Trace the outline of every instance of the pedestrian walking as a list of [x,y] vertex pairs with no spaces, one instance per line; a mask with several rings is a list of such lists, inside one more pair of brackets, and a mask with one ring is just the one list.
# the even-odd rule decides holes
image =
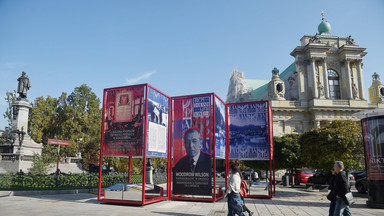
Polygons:
[[228,187],[225,194],[224,193],[224,198],[228,197],[227,204],[228,202],[228,216],[232,216],[236,214],[240,216],[245,216],[244,212],[243,214],[243,209],[244,203],[240,196],[241,182],[241,177],[239,172],[239,168],[237,165],[233,164],[231,166],[231,173],[228,179]]
[[344,169],[344,165],[342,161],[335,161],[334,168],[336,174],[334,180],[334,188],[333,188],[335,196],[335,207],[333,216],[347,216],[352,215],[350,212],[349,207],[347,204],[345,195],[349,192],[349,188],[346,173],[342,170]]

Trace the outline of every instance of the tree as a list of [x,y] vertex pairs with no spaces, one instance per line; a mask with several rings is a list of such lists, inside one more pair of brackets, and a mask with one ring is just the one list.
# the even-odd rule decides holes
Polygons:
[[80,87],[76,87],[72,93],[67,97],[65,105],[63,109],[64,115],[64,120],[62,125],[65,129],[62,136],[73,142],[72,148],[66,148],[65,152],[69,155],[73,155],[77,152],[79,140],[82,140],[84,145],[81,150],[84,162],[84,168],[88,169],[90,164],[99,164],[99,154],[101,138],[101,133],[102,111],[100,107],[100,100],[92,90],[92,89],[83,83]]
[[300,168],[303,164],[302,163],[301,150],[299,141],[300,135],[298,134],[288,134],[281,137],[274,137],[274,151],[275,165],[276,169],[283,169],[288,168],[292,170],[296,168]]
[[12,104],[15,102],[16,98],[16,92],[15,90],[12,92],[6,92],[6,96],[5,99],[8,105],[8,106],[4,114],[3,115],[4,118],[7,119],[9,127],[11,125],[12,117]]
[[339,160],[344,162],[345,168],[347,170],[353,170],[362,169],[364,166],[364,151],[362,133],[360,124],[354,122],[350,120],[346,121],[337,120],[332,122],[330,125],[322,128],[313,129],[301,135],[299,142],[300,142],[304,163],[309,167],[330,170],[332,167],[335,161]]
[[[29,133],[36,142],[44,143],[43,154],[51,155],[51,161],[54,161],[57,155],[57,146],[52,146],[47,144],[48,140],[54,138],[66,140],[71,140],[71,146],[62,146],[60,153],[61,156],[76,156],[78,151],[82,152],[83,160],[83,168],[88,169],[90,164],[98,164],[99,161],[101,117],[102,113],[100,106],[100,101],[91,88],[84,84],[75,88],[73,92],[68,96],[64,91],[59,98],[53,98],[49,96],[47,98],[41,97],[36,98],[30,111],[29,124]],[[80,142],[84,144],[80,150],[79,147]]]
[[32,166],[29,170],[31,173],[36,174],[42,175],[47,174],[50,167],[50,159],[46,157],[48,155],[46,154],[41,155],[37,154],[34,154],[34,157]]

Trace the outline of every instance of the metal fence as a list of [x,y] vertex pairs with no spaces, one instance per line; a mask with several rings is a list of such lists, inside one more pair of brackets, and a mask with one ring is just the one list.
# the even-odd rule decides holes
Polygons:
[[[68,174],[62,173],[56,173],[48,175],[41,175],[19,172],[15,174],[0,174],[0,190],[10,190],[14,191],[27,190],[56,190],[79,189],[87,189],[98,188],[99,178],[99,173]],[[124,183],[128,182],[128,173],[111,173],[107,174],[102,174],[102,187],[108,187],[117,183]],[[142,175],[131,175],[131,183],[142,183]]]

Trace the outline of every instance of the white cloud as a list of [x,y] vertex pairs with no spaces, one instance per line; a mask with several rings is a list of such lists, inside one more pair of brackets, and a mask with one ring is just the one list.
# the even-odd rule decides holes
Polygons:
[[152,70],[152,71],[147,72],[142,75],[138,77],[127,79],[126,78],[126,83],[129,85],[135,84],[143,80],[147,79],[152,76],[152,75],[156,73],[156,70]]
[[2,63],[3,67],[5,67],[7,69],[17,69],[21,68],[25,66],[25,63],[21,62],[4,62],[6,63]]

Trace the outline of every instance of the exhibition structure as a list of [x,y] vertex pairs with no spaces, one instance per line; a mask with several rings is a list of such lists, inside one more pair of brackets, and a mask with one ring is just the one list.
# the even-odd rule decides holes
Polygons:
[[[213,93],[173,97],[170,97],[148,84],[136,85],[104,89],[99,182],[98,200],[102,202],[138,205],[144,205],[168,199],[181,200],[216,201],[223,198],[227,184],[227,180],[229,173],[229,161],[250,160],[268,161],[269,167],[268,175],[265,182],[248,182],[248,197],[255,198],[272,198],[275,190],[273,151],[272,113],[269,101],[261,101],[241,103],[227,104]],[[112,157],[127,158],[128,177],[124,182],[102,189],[104,161]],[[161,166],[157,165],[155,173],[153,164],[154,160],[163,162]],[[264,194],[255,194],[261,187]],[[135,160],[135,166],[132,165]]]

